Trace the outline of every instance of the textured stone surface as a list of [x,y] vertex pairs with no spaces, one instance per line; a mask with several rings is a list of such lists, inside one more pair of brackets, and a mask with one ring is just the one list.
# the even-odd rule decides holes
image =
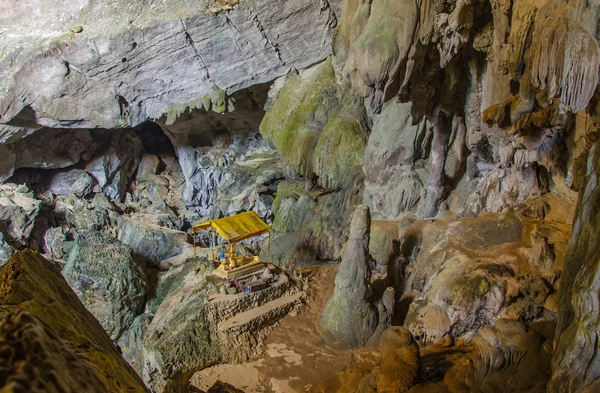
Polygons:
[[[262,349],[262,345],[274,323],[291,311],[296,310],[302,303],[303,295],[299,283],[281,274],[276,284],[262,291],[241,296],[237,294],[210,294],[204,271],[198,273],[193,270],[193,252],[187,252],[188,258],[175,257],[166,262],[172,266],[170,270],[160,275],[158,289],[149,310],[154,314],[143,342],[143,359],[142,378],[154,392],[161,392],[167,379],[178,381],[190,372],[202,369],[214,364],[224,362],[236,363],[253,359]],[[199,249],[199,258],[207,258],[210,249]]]
[[4,236],[4,240],[15,245],[24,245],[28,244],[30,234],[32,232],[35,220],[40,210],[41,201],[35,199],[33,194],[26,185],[18,185],[10,183],[0,185],[0,229]]
[[138,263],[133,257],[131,249],[110,236],[97,232],[80,232],[74,246],[62,271],[63,275],[87,309],[97,318],[112,339],[117,340],[132,324],[136,316],[141,313],[147,288],[146,275]]
[[471,383],[473,387],[477,386],[483,392],[496,392],[511,387],[516,391],[543,392],[550,373],[550,355],[547,346],[542,346],[545,340],[542,335],[529,329],[517,321],[504,319],[500,319],[492,326],[481,329],[473,340],[474,352],[472,356],[475,368],[474,379]]
[[4,239],[4,235],[0,232],[0,265],[1,265],[7,262],[12,255],[14,251],[14,248],[7,243]]
[[97,150],[94,158],[87,164],[85,169],[96,181],[105,195],[114,200],[121,201],[125,196],[126,188],[142,157],[143,149],[142,140],[132,131],[125,131],[121,132],[113,132],[111,136],[105,140],[105,145],[101,147]]
[[[35,123],[50,126],[115,128],[138,124],[149,118],[159,118],[177,104],[182,105],[209,94],[215,85],[230,93],[254,84],[266,82],[284,74],[291,67],[303,68],[325,58],[332,51],[329,42],[340,3],[305,0],[299,2],[260,2],[240,3],[229,12],[214,15],[207,12],[203,4],[192,4],[182,1],[167,4],[160,2],[133,2],[124,7],[107,2],[95,3],[83,1],[68,7],[45,7],[41,2],[23,5],[5,4],[12,11],[2,14],[3,31],[15,33],[12,40],[4,40],[1,48],[5,59],[0,72],[6,76],[0,86],[2,123],[6,123],[28,106],[35,112]],[[27,31],[22,28],[21,19],[37,8],[49,11],[37,15],[36,34],[42,38],[29,40]],[[74,25],[82,26],[81,32],[70,32]],[[19,86],[31,86],[23,90]]]
[[0,329],[3,363],[0,378],[3,390],[36,392],[63,391],[118,392],[123,391],[148,392],[139,378],[117,351],[109,337],[98,322],[82,304],[55,267],[31,250],[26,250],[14,255],[9,262],[0,269]]
[[428,344],[444,337],[472,337],[478,329],[493,324],[498,318],[509,318],[529,323],[544,315],[544,307],[549,296],[559,288],[558,284],[568,237],[570,232],[568,223],[533,220],[510,210],[500,214],[490,214],[473,219],[447,219],[424,225],[417,221],[412,228],[408,228],[400,247],[402,260],[411,262],[388,264],[388,275],[395,277],[411,277],[397,289],[414,298],[406,317],[405,324],[421,344]]
[[375,120],[365,151],[365,186],[364,201],[371,209],[374,218],[381,219],[397,219],[405,213],[416,212],[420,201],[423,188],[422,180],[416,171],[421,166],[426,155],[426,145],[430,131],[425,121],[412,126],[412,118],[410,113],[411,105],[391,102],[385,106],[382,112]]
[[260,131],[267,141],[273,144],[291,171],[295,172],[325,188],[333,189],[340,188],[351,174],[353,166],[362,165],[366,133],[366,116],[360,100],[346,81],[338,85],[332,61],[328,60],[302,73],[292,72],[285,76],[285,84],[277,91],[269,109],[260,125]]
[[419,354],[419,348],[411,334],[406,328],[395,326],[384,331],[380,339],[379,348],[381,356],[381,361],[378,369],[363,379],[360,384],[359,391],[364,392],[370,390],[365,386],[369,386],[377,392],[406,392],[419,380],[421,372],[421,360]]
[[59,173],[53,176],[48,188],[49,191],[56,195],[63,196],[71,194],[75,194],[76,196],[81,198],[87,196],[92,191],[93,185],[93,178],[86,172],[82,170],[74,169],[70,171]]
[[598,231],[600,227],[597,209],[600,192],[598,185],[598,175],[600,171],[600,143],[596,142],[590,150],[585,178],[585,188],[581,189],[573,230],[566,256],[565,271],[561,286],[559,316],[556,333],[557,337],[553,362],[553,375],[548,388],[548,392],[591,392],[597,389],[600,376],[600,361],[596,349],[600,329],[597,316],[600,311],[598,301],[599,279],[600,269],[598,255]]

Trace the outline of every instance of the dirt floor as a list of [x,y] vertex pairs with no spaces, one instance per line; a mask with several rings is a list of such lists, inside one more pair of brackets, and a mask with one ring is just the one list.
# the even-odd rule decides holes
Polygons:
[[283,393],[302,392],[335,393],[341,386],[340,377],[344,380],[359,378],[373,368],[378,361],[378,352],[372,349],[353,351],[338,351],[325,347],[316,329],[316,321],[328,298],[332,295],[335,277],[339,265],[321,264],[302,271],[309,284],[307,304],[300,312],[286,316],[271,332],[265,344],[262,356],[255,361],[236,365],[217,365],[199,372],[192,377],[191,384],[205,391],[217,380],[229,383],[248,393]]
[[[326,347],[316,329],[316,323],[327,299],[333,294],[334,282],[339,265],[327,264],[323,263],[301,271],[309,284],[307,304],[300,312],[288,315],[273,329],[265,343],[262,355],[254,361],[235,365],[227,364],[217,365],[195,373],[191,380],[191,384],[205,392],[218,380],[229,383],[247,393],[341,393],[355,390],[361,379],[372,371],[380,363],[379,351],[375,348],[370,348],[348,351],[339,351]],[[447,348],[436,346],[421,347],[421,356],[423,367],[423,382],[437,382],[442,380],[447,370],[453,365],[463,363],[470,349],[468,346]]]

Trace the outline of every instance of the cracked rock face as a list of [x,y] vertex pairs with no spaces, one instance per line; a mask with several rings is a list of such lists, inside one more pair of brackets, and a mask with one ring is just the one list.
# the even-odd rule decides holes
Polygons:
[[[193,5],[181,0],[167,4],[158,1],[129,3],[124,7],[106,2],[80,1],[74,5],[52,8],[40,1],[30,4],[17,4],[4,0],[1,9],[10,9],[0,20],[3,32],[11,34],[12,39],[4,40],[0,48],[3,54],[0,74],[4,75],[0,87],[0,127],[5,136],[23,134],[42,125],[56,127],[116,128],[139,124],[149,118],[159,118],[175,104],[183,104],[206,95],[216,86],[230,93],[252,85],[269,81],[284,74],[291,67],[303,68],[325,58],[331,51],[330,40],[333,29],[336,25],[339,2],[308,0],[289,2],[256,1],[237,3],[230,12],[211,14],[201,2]],[[35,31],[24,31],[21,21],[37,7],[48,10],[37,17]],[[19,115],[27,107],[35,113],[18,122]],[[38,38],[30,39],[32,32]]]

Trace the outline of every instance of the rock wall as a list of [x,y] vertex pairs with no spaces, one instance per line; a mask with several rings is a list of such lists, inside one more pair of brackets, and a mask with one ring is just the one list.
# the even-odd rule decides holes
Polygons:
[[560,293],[560,310],[557,328],[557,337],[553,362],[553,375],[548,388],[548,392],[592,392],[600,388],[600,362],[596,350],[599,331],[597,322],[599,310],[598,298],[600,266],[598,266],[598,240],[597,229],[599,224],[597,210],[599,193],[598,184],[600,143],[595,142],[590,150],[584,180],[585,187],[581,189],[576,217],[573,226],[573,232],[566,255],[566,265]]
[[[58,127],[115,128],[137,125],[149,118],[158,119],[175,105],[195,106],[193,101],[210,93],[215,85],[230,93],[252,85],[269,81],[284,74],[289,67],[303,68],[323,59],[331,52],[330,37],[336,24],[339,2],[307,0],[293,3],[263,1],[241,2],[228,12],[209,9],[204,3],[190,4],[182,0],[172,3],[137,1],[122,7],[112,3],[83,1],[64,7],[48,5],[42,1],[19,5],[6,1],[1,6],[12,11],[3,14],[0,25],[13,38],[4,40],[0,49],[3,53],[0,107],[3,140],[26,133],[40,126]],[[22,20],[32,11],[38,15],[34,37],[23,27]],[[19,116],[27,108],[32,111],[28,116]]]

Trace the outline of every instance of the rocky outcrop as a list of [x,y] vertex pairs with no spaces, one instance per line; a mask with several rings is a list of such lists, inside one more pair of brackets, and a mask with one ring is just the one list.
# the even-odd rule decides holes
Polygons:
[[399,247],[402,255],[387,267],[388,276],[405,278],[395,285],[401,295],[413,300],[406,317],[405,324],[420,343],[427,344],[460,337],[471,338],[480,328],[493,324],[498,318],[509,318],[529,323],[544,315],[549,305],[551,293],[557,292],[569,230],[569,223],[547,223],[509,210],[501,214],[482,216],[475,219],[439,220],[431,224],[416,223],[403,231],[404,235]]
[[96,317],[113,340],[117,340],[132,324],[137,315],[141,313],[147,289],[147,280],[143,269],[133,257],[131,249],[110,236],[97,232],[87,232],[81,231],[76,240],[74,246],[62,271],[63,275],[87,309]]
[[352,168],[362,163],[366,134],[366,116],[360,101],[348,83],[338,84],[331,60],[327,60],[319,65],[299,73],[291,72],[285,78],[284,85],[277,90],[278,84],[274,84],[276,91],[270,93],[275,97],[260,126],[261,134],[274,145],[292,173],[296,172],[310,181],[315,182],[325,188],[334,189],[342,187],[352,173]]
[[[183,378],[216,363],[225,362],[235,363],[249,360],[257,356],[270,330],[277,321],[302,305],[304,296],[299,283],[282,272],[276,283],[259,292],[246,294],[216,294],[209,288],[215,284],[208,282],[205,272],[197,272],[193,269],[194,259],[189,251],[189,258],[183,259],[178,255],[165,263],[172,265],[170,270],[160,275],[155,297],[148,308],[154,315],[144,335],[142,353],[143,359],[142,378],[154,392],[161,392],[168,379],[185,382]],[[206,259],[210,249],[200,249],[198,259]]]
[[109,337],[95,318],[85,308],[54,266],[31,250],[26,250],[14,255],[9,262],[0,269],[0,322],[1,350],[4,355],[0,379],[3,390],[36,392],[59,391],[119,392],[123,391],[148,392],[139,378],[117,351]]
[[[22,28],[22,18],[27,18],[31,10],[25,5],[14,7],[2,19],[3,30],[12,32],[13,39],[4,41],[2,49],[6,60],[0,71],[5,76],[1,86],[0,114],[5,125],[28,107],[35,113],[30,123],[12,121],[22,128],[3,130],[5,134],[15,135],[40,125],[53,127],[118,128],[139,124],[149,118],[159,118],[175,105],[195,107],[200,98],[209,94],[215,85],[229,93],[282,76],[290,67],[303,68],[325,58],[331,51],[329,41],[336,22],[340,3],[303,0],[292,5],[286,2],[241,2],[228,11],[211,13],[204,5],[179,2],[173,4],[134,2],[122,7],[107,2],[95,3],[82,3],[72,7],[44,7],[37,3],[34,8],[48,10],[37,17],[38,34],[46,38],[35,41],[28,39],[29,33]],[[60,18],[55,17],[60,8]]]
[[22,246],[27,245],[34,226],[35,220],[40,210],[41,201],[35,199],[33,194],[26,185],[9,184],[0,185],[0,230],[4,236],[4,240],[16,246]]
[[62,172],[53,176],[47,189],[53,194],[60,196],[66,196],[70,194],[73,194],[80,198],[86,197],[92,191],[93,185],[93,178],[85,171],[77,169],[74,169],[67,172]]
[[349,239],[345,247],[340,268],[335,280],[335,287],[333,297],[329,299],[319,318],[319,332],[327,344],[346,349],[364,346],[375,331],[378,320],[377,311],[371,302],[372,290],[370,286],[371,269],[368,250],[370,226],[370,216],[368,207],[361,205],[355,209],[352,220]]

